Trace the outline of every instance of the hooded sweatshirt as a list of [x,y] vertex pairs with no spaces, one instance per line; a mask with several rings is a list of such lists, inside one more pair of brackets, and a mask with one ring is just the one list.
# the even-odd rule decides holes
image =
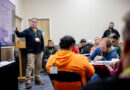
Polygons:
[[[56,54],[50,57],[46,65],[46,68],[48,72],[50,71],[50,67],[54,66],[53,65],[53,62],[55,66],[58,67],[58,71],[73,71],[79,73],[82,79],[83,84],[86,84],[86,79],[89,78],[94,75],[95,70],[94,69],[92,65],[90,64],[88,59],[84,56],[79,54],[75,54],[74,52],[70,51],[60,51],[56,52]],[[65,85],[68,85],[66,84],[70,85],[70,83],[62,82],[62,83],[55,81],[54,84],[56,83],[57,84],[60,86]],[[67,88],[67,86],[66,86],[64,88],[64,90],[69,90],[65,88]],[[73,83],[75,85],[80,83],[75,83],[77,82]],[[63,87],[60,88],[63,90],[63,88]],[[56,88],[54,89],[56,90]]]
[[110,61],[114,58],[118,58],[116,49],[113,48],[110,52],[105,55],[102,56],[102,53],[100,47],[97,47],[93,52],[88,58],[88,59],[93,60],[95,60],[93,59],[97,56],[101,56],[104,57],[100,60],[104,61],[105,60]]

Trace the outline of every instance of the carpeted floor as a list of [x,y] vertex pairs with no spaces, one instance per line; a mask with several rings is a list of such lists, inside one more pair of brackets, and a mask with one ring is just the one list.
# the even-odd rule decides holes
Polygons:
[[46,76],[44,73],[41,73],[41,79],[44,83],[44,85],[35,85],[34,79],[32,82],[32,88],[30,89],[26,89],[25,86],[25,82],[21,82],[23,83],[19,82],[19,87],[18,85],[19,89],[20,90],[54,90],[53,86],[47,74]]

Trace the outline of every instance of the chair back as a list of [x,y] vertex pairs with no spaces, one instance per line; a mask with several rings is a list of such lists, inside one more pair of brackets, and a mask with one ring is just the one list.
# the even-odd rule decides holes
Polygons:
[[[67,82],[68,84],[74,82],[79,81],[81,84],[81,88],[83,86],[81,77],[78,73],[70,71],[58,71],[58,74],[49,74],[49,76],[54,86],[55,87],[54,83],[55,84],[53,81],[57,81],[61,83],[63,82]],[[69,85],[68,86],[69,88]],[[66,85],[66,87],[67,87],[67,86]],[[62,88],[62,90],[63,90],[63,89]]]

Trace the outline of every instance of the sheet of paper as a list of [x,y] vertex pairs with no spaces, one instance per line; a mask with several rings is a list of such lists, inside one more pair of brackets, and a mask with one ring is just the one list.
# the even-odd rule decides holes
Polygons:
[[108,65],[113,61],[91,61],[90,63],[93,65]]

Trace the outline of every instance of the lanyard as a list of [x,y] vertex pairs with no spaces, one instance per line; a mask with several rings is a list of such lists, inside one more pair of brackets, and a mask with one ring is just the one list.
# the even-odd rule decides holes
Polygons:
[[53,59],[53,66],[55,66],[55,59]]
[[56,66],[57,68],[56,63],[56,59],[53,59],[53,66]]
[[110,36],[112,34],[112,30],[110,30]]
[[128,68],[127,68],[122,72],[126,74],[130,73],[130,67]]
[[52,55],[53,49],[53,47],[50,51],[51,56]]
[[36,38],[37,36],[37,31],[33,31],[35,36]]
[[103,52],[101,52],[101,56],[103,56]]
[[[54,58],[53,61],[53,66],[55,66],[55,61],[56,63],[55,59],[57,58]],[[56,57],[57,57],[57,56],[56,55]]]

